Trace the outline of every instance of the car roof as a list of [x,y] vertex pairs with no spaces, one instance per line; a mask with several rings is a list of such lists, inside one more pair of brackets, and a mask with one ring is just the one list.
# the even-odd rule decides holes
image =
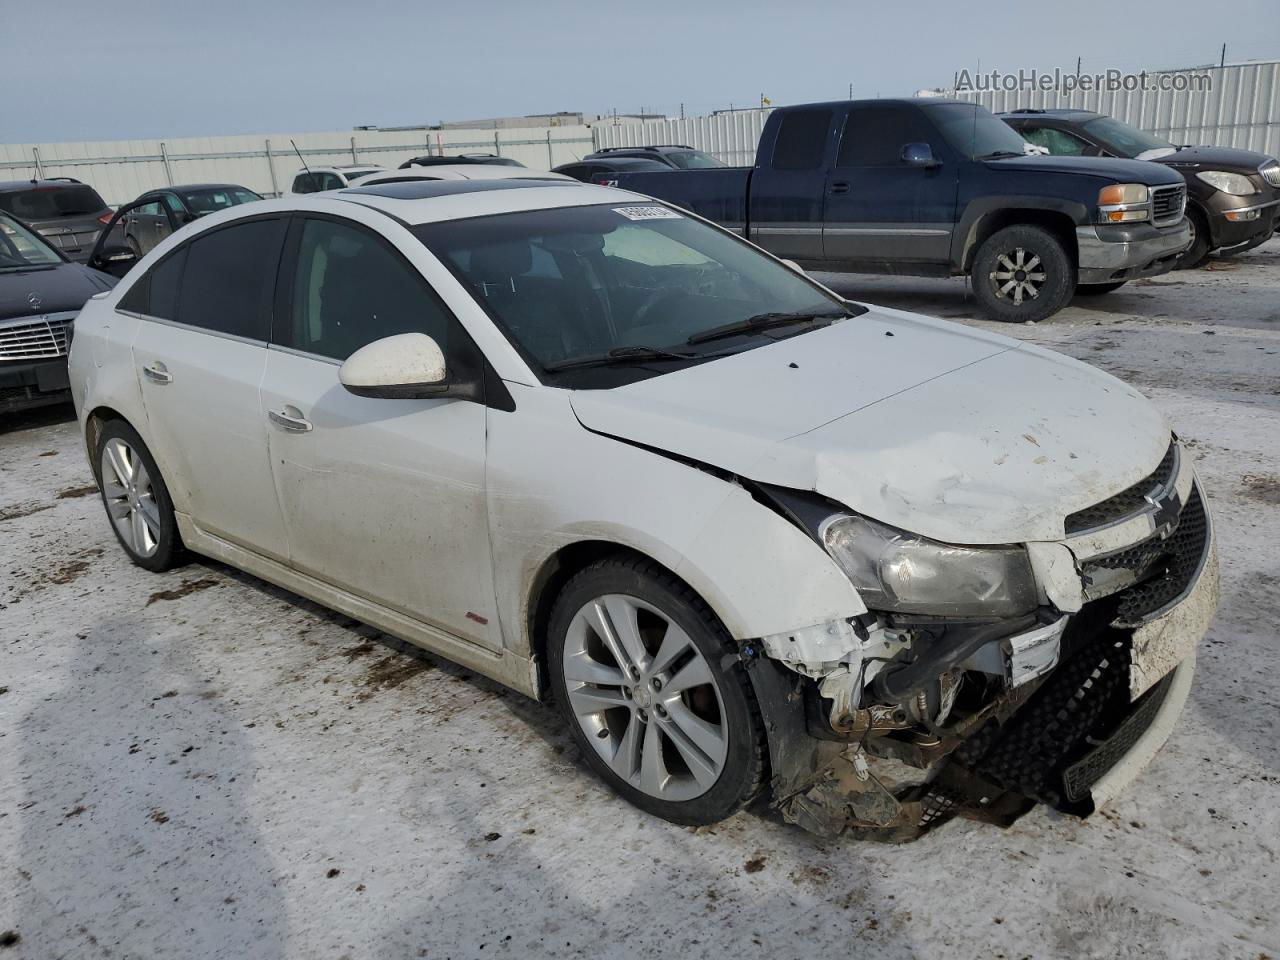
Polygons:
[[33,179],[28,178],[24,180],[0,181],[0,191],[12,191],[30,189],[34,187],[45,189],[61,187],[78,187],[89,186],[81,181],[71,178],[55,178]]
[[1103,116],[1093,111],[1073,108],[1049,108],[1045,109],[1027,108],[1023,108],[1006,112],[997,115],[1003,117],[1025,117],[1044,116],[1068,119],[1090,119]]
[[239,184],[227,183],[194,183],[192,184],[182,184],[152,189],[140,196],[147,196],[169,192],[177,192],[212,189],[250,189]]
[[350,186],[357,187],[372,185],[364,182],[368,178],[380,178],[380,183],[399,182],[409,182],[452,179],[461,180],[516,179],[562,181],[573,179],[554,172],[542,172],[521,168],[496,165],[435,165],[419,169],[413,168],[375,171],[360,178]]
[[584,184],[570,179],[563,180],[504,178],[476,180],[420,180],[358,187],[312,195],[317,201],[326,199],[353,202],[384,212],[408,224],[418,224],[462,219],[506,213],[611,203],[655,202],[650,198],[619,189]]

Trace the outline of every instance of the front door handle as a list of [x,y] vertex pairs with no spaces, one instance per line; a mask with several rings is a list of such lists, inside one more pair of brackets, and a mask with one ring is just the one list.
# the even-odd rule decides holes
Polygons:
[[843,194],[848,193],[850,186],[849,182],[832,182],[830,189],[831,194]]
[[268,410],[268,416],[271,421],[287,431],[303,433],[312,431],[313,427],[312,423],[303,417],[293,407],[286,407],[283,411]]
[[173,376],[167,370],[164,364],[158,361],[142,366],[143,374],[152,381],[158,384],[170,384],[173,380]]

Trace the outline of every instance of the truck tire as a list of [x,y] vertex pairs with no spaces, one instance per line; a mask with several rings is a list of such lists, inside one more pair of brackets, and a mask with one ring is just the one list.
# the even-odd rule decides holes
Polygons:
[[1075,267],[1060,241],[1049,231],[1038,226],[1024,224],[1002,228],[980,245],[971,270],[972,286],[983,314],[989,319],[1006,322],[1040,321],[1054,314],[1068,303],[1075,289]]
[[1192,243],[1176,263],[1175,269],[1193,269],[1202,265],[1208,258],[1211,240],[1207,222],[1203,214],[1196,207],[1188,206],[1186,216],[1192,232]]
[[1078,284],[1075,291],[1076,296],[1093,296],[1106,294],[1114,291],[1125,285],[1126,281],[1116,281],[1116,282],[1097,284]]

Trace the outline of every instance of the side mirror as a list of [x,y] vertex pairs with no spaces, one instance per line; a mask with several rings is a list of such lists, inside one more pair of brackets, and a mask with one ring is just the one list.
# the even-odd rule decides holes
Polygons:
[[925,168],[933,168],[942,165],[934,156],[930,144],[926,143],[909,143],[902,146],[901,155],[903,162],[910,166]]
[[89,265],[95,269],[105,272],[118,278],[122,277],[137,263],[139,258],[132,248],[126,245],[111,245],[102,247],[92,258]]
[[444,354],[434,339],[424,333],[407,333],[387,337],[368,344],[353,353],[339,368],[339,379],[345,389],[356,395],[370,398],[413,399],[443,396],[451,389]]

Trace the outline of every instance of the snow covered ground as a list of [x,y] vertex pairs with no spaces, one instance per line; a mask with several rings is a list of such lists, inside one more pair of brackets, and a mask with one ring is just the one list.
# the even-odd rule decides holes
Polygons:
[[[1235,260],[1133,284],[1034,326],[1000,329],[1092,362],[1145,390],[1192,446],[1212,503],[1223,562],[1224,605],[1203,646],[1193,697],[1168,746],[1125,797],[1085,823],[1038,809],[1008,831],[958,821],[906,847],[820,841],[757,811],[697,832],[653,820],[612,796],[586,771],[553,711],[229,568],[203,562],[157,577],[128,564],[109,531],[72,423],[62,410],[0,424],[0,958],[278,958],[695,957],[1022,958],[1084,957],[1247,958],[1280,957],[1280,641],[1280,240]],[[973,322],[963,282],[825,277],[850,296]]]

